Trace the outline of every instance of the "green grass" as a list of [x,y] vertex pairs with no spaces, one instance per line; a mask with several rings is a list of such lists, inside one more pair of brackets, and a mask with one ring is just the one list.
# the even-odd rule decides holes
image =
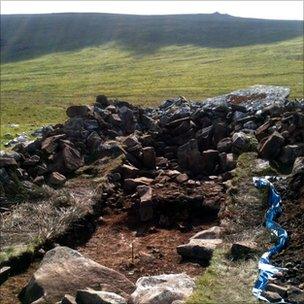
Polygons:
[[255,303],[259,302],[253,296],[251,291],[258,274],[257,266],[258,262],[258,255],[252,259],[232,261],[227,254],[229,250],[228,244],[241,241],[256,242],[258,250],[262,253],[266,247],[270,246],[271,240],[271,236],[262,225],[266,208],[264,205],[267,193],[264,193],[254,187],[252,180],[252,176],[263,174],[263,172],[254,173],[256,165],[257,154],[250,152],[241,154],[238,158],[237,165],[230,187],[227,192],[228,196],[222,207],[220,216],[222,225],[226,228],[227,233],[224,238],[226,246],[215,251],[210,265],[207,269],[198,279],[196,283],[196,288],[192,296],[188,299],[187,304],[219,304],[223,303],[232,304],[234,303],[239,304]]
[[[201,99],[229,92],[236,89],[256,84],[286,85],[292,89],[292,97],[303,97],[303,42],[301,38],[272,44],[220,49],[199,47],[191,45],[162,47],[153,53],[140,55],[122,48],[118,44],[112,43],[75,52],[55,53],[31,60],[23,61],[1,65],[1,133],[26,131],[48,123],[55,123],[65,120],[65,109],[68,105],[93,103],[96,94],[105,94],[110,97],[122,99],[143,105],[155,105],[165,98],[181,95],[193,99]],[[8,126],[13,122],[21,125],[16,131]]]
[[238,304],[242,303],[246,304],[253,303],[258,303],[251,293],[252,287],[257,275],[257,259],[249,260],[243,260],[235,262],[232,262],[228,260],[223,249],[217,249],[214,253],[211,264],[203,275],[196,281],[196,288],[194,292],[186,302],[188,304],[220,304],[224,303],[231,304]]

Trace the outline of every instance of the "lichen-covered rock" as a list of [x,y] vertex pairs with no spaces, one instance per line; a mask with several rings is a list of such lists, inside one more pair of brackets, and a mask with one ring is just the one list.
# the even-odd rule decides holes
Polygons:
[[89,287],[93,288],[97,285],[101,285],[106,284],[112,287],[113,293],[118,288],[129,294],[134,291],[134,284],[123,275],[118,272],[103,266],[83,256],[78,252],[67,247],[56,247],[46,253],[38,269],[33,275],[31,279],[22,292],[21,296],[23,303],[28,304],[38,300],[42,303],[54,303],[62,299],[65,294],[75,295],[77,291]]
[[140,278],[136,283],[136,289],[131,296],[132,300],[134,304],[171,304],[177,300],[183,300],[190,296],[195,286],[194,280],[185,274],[164,274],[164,275],[145,277]]
[[98,291],[91,289],[88,289],[84,290],[78,290],[76,294],[76,300],[77,304],[127,304],[127,301],[122,297],[112,292],[102,291]]

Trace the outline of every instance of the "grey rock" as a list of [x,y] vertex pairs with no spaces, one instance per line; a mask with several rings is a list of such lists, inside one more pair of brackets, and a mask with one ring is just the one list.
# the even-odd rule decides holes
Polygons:
[[181,174],[178,174],[176,177],[176,181],[179,183],[184,183],[184,182],[188,181],[189,178],[187,174],[185,173]]
[[257,245],[256,243],[252,242],[237,242],[231,245],[230,253],[232,257],[234,260],[243,259],[247,259],[252,257],[258,252]]
[[211,149],[209,150],[203,151],[201,157],[201,161],[202,173],[209,175],[215,172],[216,168],[216,167],[219,163],[219,153],[217,150],[213,150]]
[[17,163],[15,159],[11,157],[0,157],[0,168],[7,167],[17,167]]
[[75,295],[78,289],[93,288],[96,286],[106,284],[109,286],[108,291],[113,293],[118,288],[129,294],[135,289],[133,283],[120,273],[109,268],[103,266],[83,256],[78,252],[67,247],[58,246],[46,253],[38,269],[33,275],[29,282],[21,293],[22,303],[29,304],[38,300],[41,303],[54,303],[61,300],[65,294]]
[[224,233],[224,229],[222,227],[218,226],[214,226],[210,228],[199,232],[195,234],[195,235],[190,238],[192,239],[220,239],[223,235]]
[[65,295],[61,301],[60,304],[79,304],[77,303],[76,302],[75,297],[74,297],[70,295]]
[[33,181],[33,183],[39,186],[42,186],[40,185],[44,184],[45,181],[44,176],[37,176]]
[[68,108],[67,109],[66,113],[68,117],[72,118],[75,117],[86,117],[92,114],[92,108],[88,106],[84,105],[85,106],[71,106]]
[[187,244],[178,246],[177,249],[177,253],[183,257],[184,259],[188,259],[197,261],[201,261],[205,263],[209,263],[212,257],[214,249],[223,243],[221,239],[190,239],[190,242]]
[[142,149],[142,153],[143,163],[144,167],[150,169],[155,169],[156,165],[156,155],[155,151],[153,147],[146,147]]
[[122,297],[112,292],[102,291],[96,291],[92,289],[88,289],[84,290],[78,290],[76,296],[76,300],[77,304],[127,304],[126,300]]
[[283,299],[282,298],[278,293],[269,291],[263,291],[262,294],[270,303],[274,303],[279,302]]
[[125,134],[129,134],[134,132],[135,130],[135,118],[132,110],[129,108],[125,106],[124,106],[120,108],[119,109],[119,114],[121,121],[122,125],[121,126],[123,129]]
[[11,268],[12,267],[6,266],[2,267],[0,269],[0,284],[1,284],[7,280],[9,276]]
[[140,278],[136,283],[136,289],[131,296],[131,298],[134,304],[171,304],[175,301],[180,300],[184,300],[191,295],[195,286],[194,280],[185,274],[165,274],[157,276],[145,277]]
[[140,185],[138,186],[137,187],[137,191],[139,195],[140,199],[139,210],[139,215],[140,221],[144,222],[153,219],[153,212],[154,214],[153,207],[153,200],[152,202],[153,193],[152,188],[148,186],[144,185]]
[[136,186],[144,185],[149,186],[153,181],[154,180],[149,178],[143,177],[139,177],[134,179],[129,178],[124,180],[124,185],[125,189],[131,191],[136,189],[138,187]]
[[98,120],[92,119],[85,119],[83,123],[85,129],[90,131],[97,130],[98,130],[100,126],[99,125],[97,121]]
[[286,298],[287,296],[287,288],[273,283],[268,283],[267,286],[267,291],[275,292],[279,294],[282,298]]
[[186,169],[190,169],[193,173],[198,174],[202,172],[202,158],[201,154],[198,149],[198,145],[197,140],[193,139],[190,140],[190,141],[178,148],[177,153],[178,161],[180,165],[181,166]]
[[232,139],[229,137],[225,138],[224,138],[218,142],[217,146],[217,150],[220,152],[225,152],[229,153],[231,151],[232,145]]
[[266,106],[273,104],[283,105],[285,100],[289,95],[290,89],[286,87],[260,85],[256,85],[245,89],[234,91],[228,94],[210,98],[204,101],[204,106],[207,107],[212,105],[214,106],[227,103],[232,104],[241,105],[245,107],[247,111],[257,111],[264,108]]
[[23,163],[24,166],[34,166],[38,164],[40,160],[40,157],[38,155],[34,155],[30,157],[25,159],[25,161]]
[[55,186],[62,186],[64,185],[66,181],[66,177],[58,172],[52,172],[49,177],[48,182],[50,185]]
[[267,138],[264,142],[260,143],[259,149],[259,153],[263,158],[270,159],[275,159],[280,153],[285,141],[284,137],[279,133],[275,131],[274,133]]
[[302,156],[304,156],[304,144],[296,144],[292,145],[287,145],[283,147],[281,153],[279,157],[280,162],[287,165],[292,165],[297,157]]
[[238,133],[234,133],[232,137],[232,151],[235,153],[241,153],[246,152],[255,151],[258,143],[254,135],[245,134],[244,132],[236,132]]
[[258,126],[257,125],[254,121],[249,121],[245,123],[244,122],[243,126],[245,129],[256,130]]
[[304,174],[304,157],[299,157],[295,160],[292,171],[292,175],[303,174]]

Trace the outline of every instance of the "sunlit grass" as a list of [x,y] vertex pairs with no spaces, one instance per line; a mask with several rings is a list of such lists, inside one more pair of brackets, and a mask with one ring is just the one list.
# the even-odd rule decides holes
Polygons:
[[185,46],[170,46],[162,48],[153,53],[142,55],[135,54],[113,43],[93,48],[89,48],[75,52],[57,53],[46,55],[36,59],[1,65],[1,134],[13,131],[7,126],[12,123],[20,124],[21,129],[32,129],[43,124],[59,122],[65,120],[65,109],[67,105],[92,103],[97,94],[105,94],[110,97],[123,99],[142,105],[155,105],[165,98],[182,95],[188,98],[199,100],[240,88],[256,84],[288,85],[292,90],[292,97],[303,97],[303,41],[298,38],[292,40],[273,44],[221,49],[203,48],[191,45]]

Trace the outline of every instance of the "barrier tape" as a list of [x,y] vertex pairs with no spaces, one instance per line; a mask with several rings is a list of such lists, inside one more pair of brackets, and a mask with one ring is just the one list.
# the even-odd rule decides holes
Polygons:
[[[278,238],[276,244],[263,254],[260,259],[258,264],[259,274],[258,278],[252,290],[252,292],[256,298],[270,303],[270,301],[263,296],[263,291],[265,291],[268,283],[275,275],[280,274],[288,269],[271,265],[270,260],[272,256],[278,253],[285,247],[287,243],[288,237],[286,230],[281,227],[275,220],[282,212],[281,201],[281,196],[276,190],[274,186],[268,179],[264,178],[258,178],[254,177],[253,180],[254,185],[259,189],[268,189],[268,209],[266,213],[265,220],[265,224],[267,229]],[[278,303],[287,303],[283,298]]]

